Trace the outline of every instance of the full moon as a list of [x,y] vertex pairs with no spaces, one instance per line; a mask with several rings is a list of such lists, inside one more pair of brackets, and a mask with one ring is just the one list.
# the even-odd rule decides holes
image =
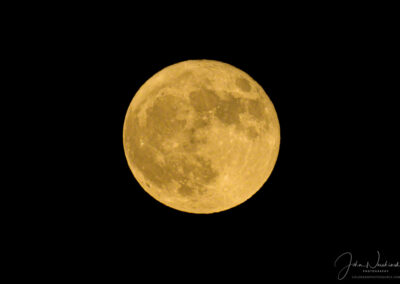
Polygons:
[[175,209],[189,213],[208,214],[230,209],[246,201],[258,191],[267,181],[275,165],[278,155],[280,143],[280,128],[278,118],[273,104],[261,86],[246,73],[229,64],[212,60],[188,60],[168,66],[154,75],[143,84],[132,99],[126,114],[123,129],[123,145],[128,165],[137,181],[148,194],[161,203]]

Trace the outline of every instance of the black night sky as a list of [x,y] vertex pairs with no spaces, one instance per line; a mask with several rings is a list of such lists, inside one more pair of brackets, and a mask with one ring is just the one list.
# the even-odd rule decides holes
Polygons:
[[[65,158],[68,171],[63,171],[52,187],[50,222],[58,228],[60,241],[55,244],[54,257],[65,256],[73,272],[78,266],[95,277],[136,281],[144,276],[146,282],[200,279],[209,283],[231,280],[258,283],[303,279],[323,283],[336,281],[337,272],[333,262],[341,253],[351,251],[360,261],[375,260],[377,249],[388,259],[399,261],[395,251],[395,231],[398,221],[395,174],[394,123],[397,117],[393,100],[398,92],[393,86],[394,78],[392,52],[393,36],[385,27],[390,25],[390,17],[383,22],[357,9],[339,9],[334,13],[322,8],[318,13],[303,7],[307,14],[296,9],[259,10],[252,16],[248,7],[239,13],[240,7],[227,11],[220,7],[202,9],[197,13],[196,7],[171,13],[156,4],[158,14],[151,13],[152,7],[108,8],[89,7],[79,11],[52,31],[52,66],[62,66],[55,91],[62,90],[62,104],[69,106],[65,114],[58,114],[60,124],[66,131],[57,135],[67,142]],[[281,128],[281,146],[276,166],[265,186],[248,201],[228,211],[209,215],[198,215],[179,212],[157,202],[141,189],[129,169],[123,152],[122,131],[125,114],[133,95],[146,80],[164,67],[188,59],[211,59],[230,63],[252,76],[267,92],[277,111]]]

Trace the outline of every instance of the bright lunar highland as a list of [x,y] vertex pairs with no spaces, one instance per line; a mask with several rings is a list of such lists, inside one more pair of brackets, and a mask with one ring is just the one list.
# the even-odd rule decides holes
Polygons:
[[123,145],[128,164],[135,178],[147,193],[163,204],[178,210],[191,213],[212,213],[226,210],[245,202],[261,188],[269,177],[275,165],[278,155],[280,143],[280,127],[276,111],[270,99],[260,85],[246,73],[229,64],[211,60],[188,60],[164,68],[145,82],[134,96],[127,111],[123,128]]

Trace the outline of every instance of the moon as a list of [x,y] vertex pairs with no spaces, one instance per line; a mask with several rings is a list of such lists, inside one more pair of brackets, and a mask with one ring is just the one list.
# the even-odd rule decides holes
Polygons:
[[154,75],[143,84],[132,99],[126,114],[123,129],[123,144],[126,158],[133,175],[144,190],[156,200],[169,207],[189,213],[206,214],[228,210],[246,201],[262,187],[269,177],[275,165],[278,155],[280,143],[280,127],[277,114],[273,104],[261,86],[246,73],[229,64],[212,60],[188,60],[168,66]]

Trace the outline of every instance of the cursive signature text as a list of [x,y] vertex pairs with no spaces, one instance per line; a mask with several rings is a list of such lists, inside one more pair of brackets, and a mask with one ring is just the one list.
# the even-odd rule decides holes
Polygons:
[[381,259],[381,255],[379,251],[377,251],[377,257],[376,261],[371,263],[372,262],[367,261],[366,263],[359,263],[358,260],[353,261],[353,257],[351,252],[346,252],[342,254],[336,259],[334,264],[336,268],[337,266],[338,268],[338,263],[339,261],[344,263],[344,266],[340,268],[339,272],[338,273],[338,280],[342,280],[343,279],[347,276],[349,272],[351,267],[361,268],[366,269],[370,269],[375,270],[373,269],[392,268],[400,268],[400,264],[398,260],[396,263],[392,263],[388,261],[387,260],[383,262]]

